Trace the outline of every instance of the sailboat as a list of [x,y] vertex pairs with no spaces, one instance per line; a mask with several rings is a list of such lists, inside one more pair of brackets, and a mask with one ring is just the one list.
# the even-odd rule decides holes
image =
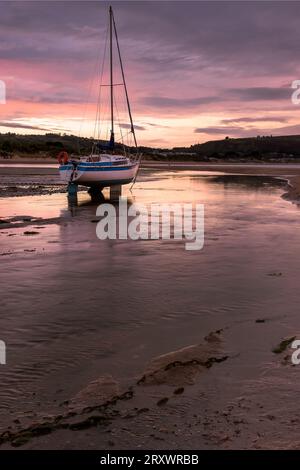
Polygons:
[[[117,185],[124,185],[135,181],[140,164],[141,156],[138,149],[126,83],[115,21],[111,5],[109,11],[109,33],[110,45],[109,49],[110,65],[110,81],[109,85],[110,91],[110,137],[109,141],[104,143],[100,141],[93,143],[90,155],[81,157],[80,160],[70,159],[67,153],[63,151],[58,156],[60,177],[65,182],[89,187],[93,190],[101,190],[106,187]],[[132,147],[128,148],[115,142],[114,89],[113,58],[113,39],[115,39],[122,80],[121,84],[124,88],[126,105],[130,122],[129,127],[129,131],[133,137],[134,147],[133,145],[134,153],[131,152]],[[120,147],[123,152],[121,154]]]

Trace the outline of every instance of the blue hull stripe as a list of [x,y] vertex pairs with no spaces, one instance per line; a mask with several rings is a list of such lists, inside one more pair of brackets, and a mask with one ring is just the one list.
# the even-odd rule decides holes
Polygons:
[[[110,162],[80,162],[80,166],[112,166],[112,163]],[[123,164],[126,163],[125,164],[128,162],[122,162]]]
[[[109,171],[116,171],[129,170],[135,167],[134,166],[120,167],[111,167],[113,166],[100,168],[99,167],[95,168],[91,167],[86,167],[82,168],[80,164],[77,168],[77,171],[81,171],[85,172],[90,171],[98,172]],[[59,171],[68,171],[72,169],[74,167],[70,166],[61,166],[59,169]]]

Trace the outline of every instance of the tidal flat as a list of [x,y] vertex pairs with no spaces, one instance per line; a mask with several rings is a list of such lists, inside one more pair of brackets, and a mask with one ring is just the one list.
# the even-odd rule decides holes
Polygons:
[[0,449],[100,449],[115,448],[167,449],[298,448],[300,444],[298,397],[300,366],[292,365],[289,338],[300,338],[299,300],[300,216],[298,205],[283,198],[289,177],[295,178],[296,170],[280,169],[272,176],[266,166],[252,174],[239,174],[223,168],[203,169],[144,168],[132,192],[126,191],[130,203],[191,202],[205,204],[205,239],[203,250],[191,252],[184,250],[184,240],[99,240],[96,235],[96,212],[99,202],[92,202],[85,191],[78,192],[78,205],[69,204],[65,192],[50,164],[49,168],[1,169],[0,206],[1,301],[0,338],[7,346],[7,365],[0,365]]

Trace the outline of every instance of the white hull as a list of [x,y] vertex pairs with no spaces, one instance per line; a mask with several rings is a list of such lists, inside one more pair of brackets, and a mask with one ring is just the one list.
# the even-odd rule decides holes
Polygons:
[[89,162],[79,162],[74,167],[71,161],[63,165],[60,165],[59,170],[61,179],[66,183],[72,182],[73,183],[90,187],[95,186],[104,187],[127,184],[133,181],[138,170],[139,164],[138,162],[131,162],[128,158],[124,162],[116,162],[113,158],[109,161]]

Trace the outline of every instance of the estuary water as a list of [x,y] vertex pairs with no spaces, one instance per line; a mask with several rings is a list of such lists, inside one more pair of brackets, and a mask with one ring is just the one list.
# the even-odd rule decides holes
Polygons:
[[[131,204],[170,203],[202,203],[205,211],[205,237],[203,250],[187,252],[184,240],[99,240],[96,235],[98,202],[92,202],[86,192],[78,192],[78,205],[69,205],[65,194],[6,198],[0,199],[0,218],[13,220],[11,224],[0,229],[1,292],[0,339],[6,342],[8,364],[0,366],[0,422],[3,429],[14,419],[33,416],[59,406],[75,394],[86,384],[100,376],[110,374],[122,383],[129,383],[140,375],[151,358],[187,346],[199,343],[212,331],[223,329],[227,348],[232,356],[214,377],[215,390],[210,400],[218,400],[221,389],[223,397],[244,388],[253,392],[259,388],[266,400],[271,388],[279,404],[282,396],[288,401],[287,383],[291,382],[290,394],[298,392],[299,387],[295,380],[296,368],[279,372],[285,383],[277,380],[278,361],[271,349],[285,337],[300,334],[299,300],[300,252],[300,213],[297,206],[281,198],[284,191],[284,181],[268,177],[233,175],[195,171],[158,171],[144,170],[132,192],[125,192]],[[265,387],[266,376],[271,382],[270,388]]]

